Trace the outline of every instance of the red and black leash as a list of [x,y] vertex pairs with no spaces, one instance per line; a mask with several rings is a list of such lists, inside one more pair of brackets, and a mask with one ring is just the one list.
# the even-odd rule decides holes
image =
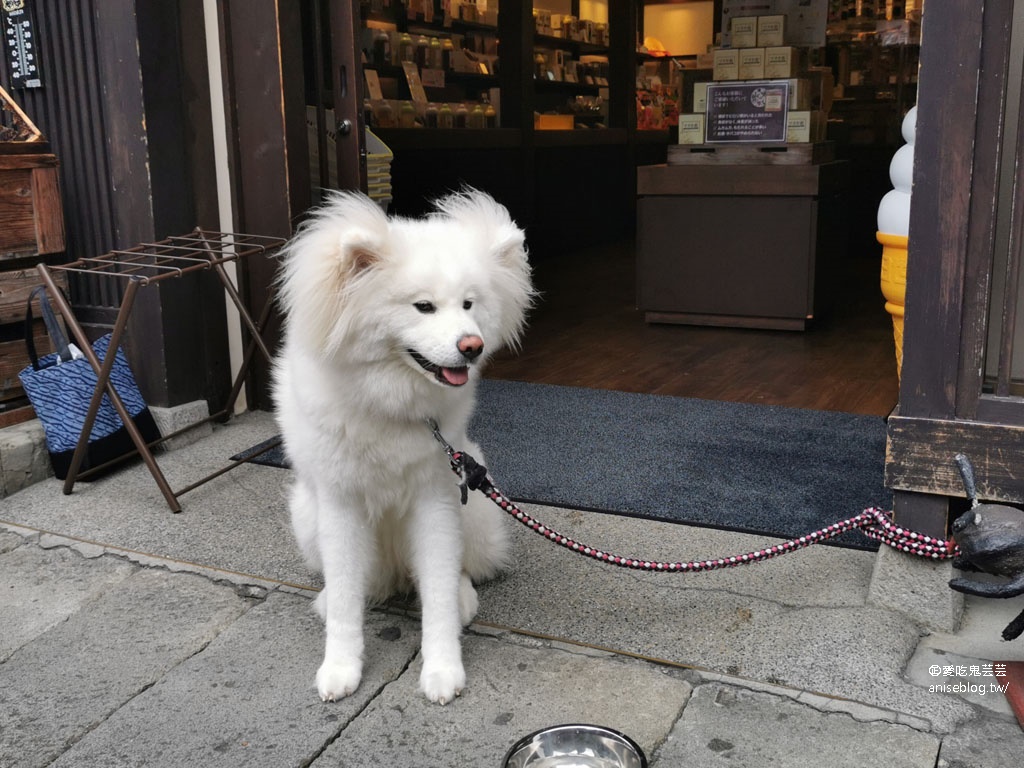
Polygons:
[[534,532],[567,549],[600,562],[636,570],[664,573],[703,572],[760,562],[825,541],[851,530],[861,530],[865,535],[900,551],[938,561],[956,557],[960,552],[954,542],[935,538],[906,529],[893,523],[890,513],[871,507],[854,516],[805,535],[757,550],[724,558],[683,562],[662,562],[618,555],[581,543],[554,530],[524,512],[492,483],[485,468],[468,454],[454,449],[440,433],[436,422],[430,421],[428,425],[448,456],[453,470],[460,479],[463,503],[467,501],[468,490],[480,490],[505,512]]

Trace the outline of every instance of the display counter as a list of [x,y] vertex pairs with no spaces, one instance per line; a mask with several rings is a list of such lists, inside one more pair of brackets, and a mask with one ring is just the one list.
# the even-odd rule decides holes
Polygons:
[[727,164],[642,166],[637,170],[637,300],[647,322],[796,330],[803,330],[827,305],[833,267],[845,256],[846,228],[843,200],[849,184],[849,167],[843,160],[817,164]]

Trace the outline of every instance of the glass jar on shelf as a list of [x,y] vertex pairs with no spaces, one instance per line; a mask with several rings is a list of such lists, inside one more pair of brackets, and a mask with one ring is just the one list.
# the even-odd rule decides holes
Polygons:
[[384,30],[378,30],[374,36],[373,55],[374,65],[379,69],[391,64],[391,39],[389,33]]
[[378,127],[383,128],[391,128],[395,126],[395,120],[394,111],[391,105],[388,101],[384,100],[377,103],[374,107],[375,122]]
[[425,35],[421,35],[416,38],[414,57],[415,62],[420,69],[428,67],[430,44],[429,40]]
[[485,114],[484,109],[482,104],[476,103],[470,113],[468,121],[468,127],[478,129],[482,129],[486,127]]
[[434,69],[444,69],[443,54],[443,47],[439,38],[434,37],[430,39],[428,62],[427,67]]
[[438,114],[438,127],[444,129],[450,129],[454,127],[454,114],[449,104],[444,103],[439,107]]
[[399,127],[404,128],[411,128],[415,127],[416,111],[414,106],[411,101],[404,101],[401,105],[399,112]]
[[412,37],[407,33],[403,33],[399,39],[399,62],[411,62],[415,61],[414,44]]

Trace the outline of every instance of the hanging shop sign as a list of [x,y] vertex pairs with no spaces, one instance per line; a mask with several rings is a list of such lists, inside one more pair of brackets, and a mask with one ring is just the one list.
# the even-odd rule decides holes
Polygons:
[[38,47],[33,5],[29,0],[0,0],[0,9],[2,13],[4,44],[12,88],[37,88],[42,86],[39,65]]
[[709,83],[707,87],[707,110],[706,143],[717,143],[759,142],[764,143],[787,141],[787,123],[789,96],[789,81],[775,81],[716,83]]

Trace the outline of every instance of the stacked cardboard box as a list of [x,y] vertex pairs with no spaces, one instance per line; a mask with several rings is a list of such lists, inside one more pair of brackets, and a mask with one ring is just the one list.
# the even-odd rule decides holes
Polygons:
[[[787,81],[789,94],[787,130],[787,143],[819,142],[824,140],[834,81],[828,68],[808,67],[808,57],[802,48],[786,45],[786,15],[733,17],[730,21],[730,47],[713,50],[711,57],[713,82],[762,81],[772,84]],[[693,87],[693,113],[680,114],[679,143],[699,144],[704,142],[707,104],[707,82],[696,82]]]

